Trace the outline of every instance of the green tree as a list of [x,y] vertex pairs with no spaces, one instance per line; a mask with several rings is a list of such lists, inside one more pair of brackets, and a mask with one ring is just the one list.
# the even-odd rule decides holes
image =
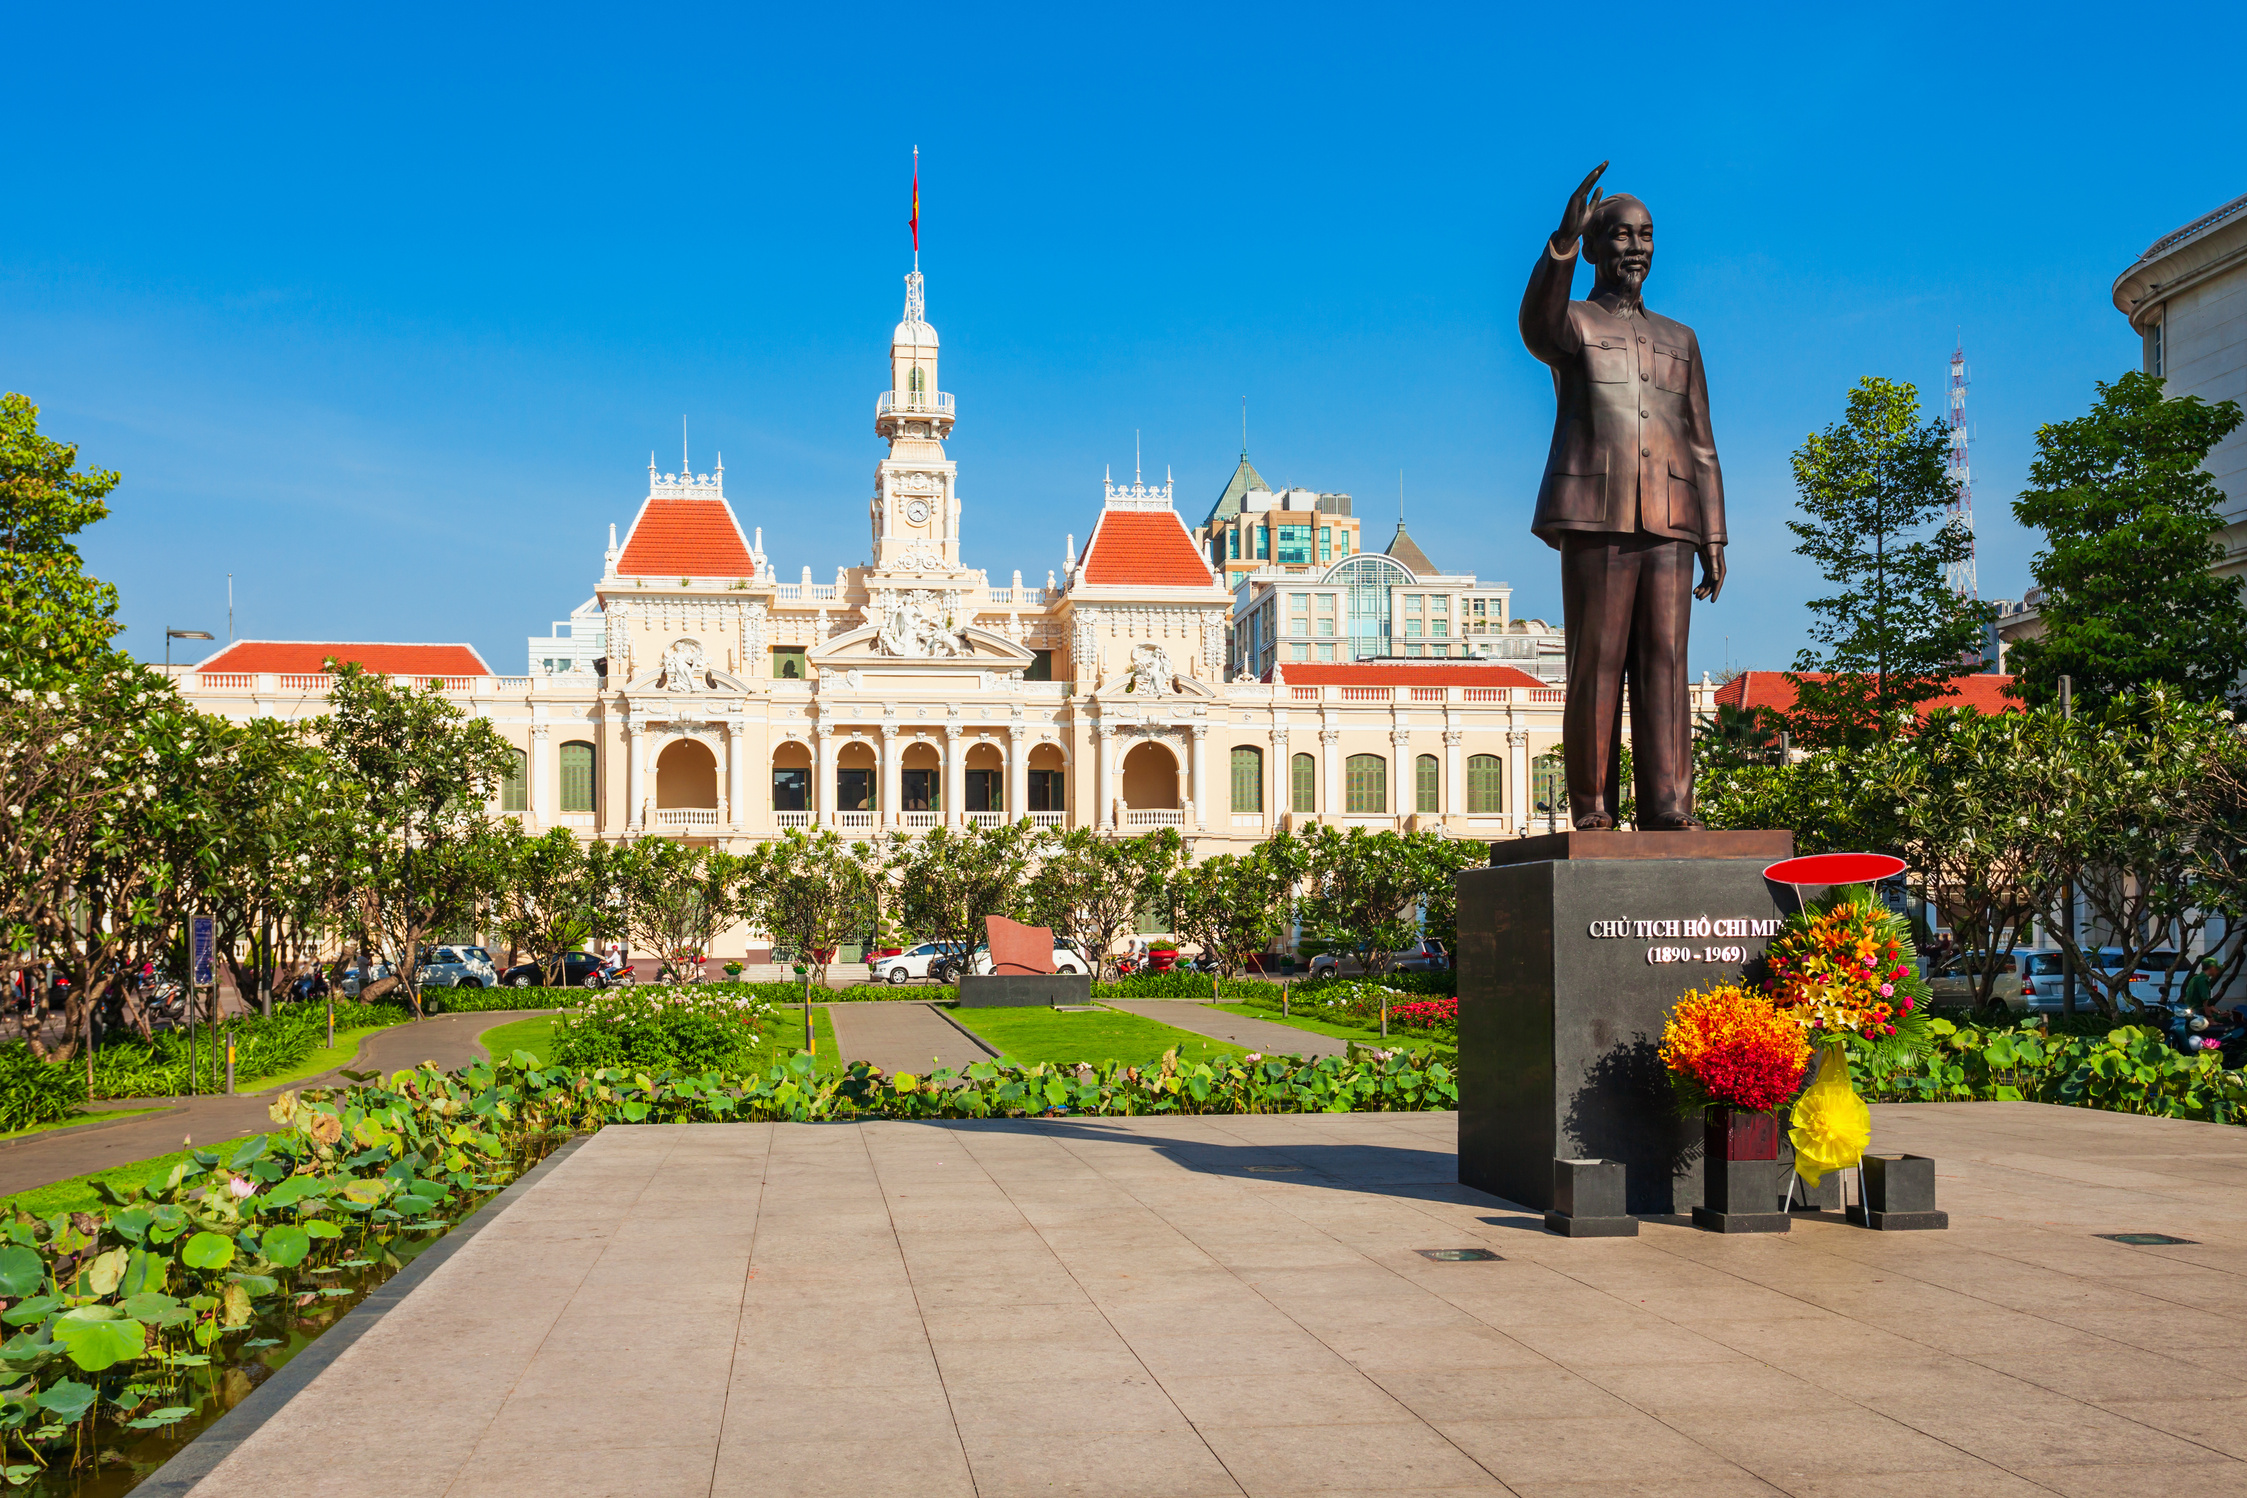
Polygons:
[[2164,684],[2195,700],[2239,699],[2238,677],[2247,667],[2247,609],[2239,579],[2212,575],[2224,496],[2203,464],[2210,451],[2241,424],[2237,403],[2163,398],[2160,378],[2133,371],[2099,387],[2099,399],[2087,416],[2040,427],[2030,487],[2014,503],[2016,518],[2043,533],[2047,544],[2031,564],[2042,593],[2042,638],[2021,641],[2009,651],[2028,701],[2055,702],[2059,677],[2069,676],[2077,703],[2094,708],[2134,688]]
[[1255,955],[1269,951],[1286,931],[1293,888],[1302,873],[1301,844],[1284,829],[1243,855],[1222,854],[1178,867],[1166,893],[1174,931],[1183,941],[1195,943],[1226,977],[1239,973]]
[[963,971],[984,934],[987,915],[1019,919],[1027,905],[1027,888],[1046,834],[1026,818],[996,827],[937,828],[888,841],[885,849],[891,892],[889,897],[896,922],[924,940],[942,944]]
[[847,840],[824,828],[810,834],[791,828],[778,839],[751,850],[741,901],[743,918],[764,930],[777,948],[792,948],[804,966],[804,1049],[816,1049],[810,1003],[813,985],[824,987],[828,963],[838,945],[876,926],[885,882],[882,851],[871,841]]
[[1363,972],[1375,976],[1386,969],[1392,954],[1412,944],[1419,936],[1418,903],[1430,887],[1430,866],[1407,834],[1355,826],[1343,830],[1319,823],[1304,832],[1304,894],[1297,912],[1305,934],[1339,955],[1356,957]]
[[1175,829],[1163,828],[1133,838],[1118,838],[1093,828],[1079,827],[1062,832],[1044,845],[1044,856],[1029,887],[1028,920],[1051,928],[1075,944],[1092,964],[1096,982],[1112,974],[1115,964],[1109,949],[1116,939],[1133,929],[1141,913],[1160,906],[1183,858],[1183,842]]
[[1694,726],[1694,754],[1697,767],[1710,768],[1773,764],[1778,761],[1784,720],[1767,707],[1744,708],[1720,702],[1712,716],[1697,720]]
[[515,818],[503,818],[494,835],[500,877],[492,893],[491,911],[496,934],[512,948],[526,950],[539,965],[544,986],[559,986],[564,956],[605,933],[602,893],[585,846],[568,828],[555,828],[533,839]]
[[95,670],[120,627],[115,620],[118,598],[114,587],[86,575],[73,537],[108,514],[105,499],[120,480],[114,471],[76,469],[78,449],[40,434],[37,407],[21,394],[0,394],[0,678],[22,685],[42,687]]
[[[1799,541],[1796,551],[1812,561],[1836,591],[1808,602],[1817,649],[1802,650],[1791,673],[1798,699],[1788,719],[1795,739],[1805,746],[1860,742],[1897,733],[1922,703],[1943,695],[1951,678],[1981,670],[1979,652],[1991,608],[1956,596],[1947,580],[1947,568],[1971,554],[1972,534],[1963,521],[1942,519],[1956,492],[1944,469],[1948,440],[1938,423],[1921,423],[1915,387],[1867,376],[1849,394],[1845,419],[1807,438],[1792,460],[1804,518],[1788,522]],[[1803,673],[1828,673],[1822,682]]]
[[602,883],[605,916],[634,948],[657,955],[660,979],[695,982],[718,932],[739,919],[745,890],[756,866],[750,857],[663,836],[648,836],[620,844],[600,844],[593,850],[591,875]]
[[434,688],[411,689],[350,662],[327,661],[334,680],[330,713],[307,726],[312,738],[326,749],[344,783],[343,792],[363,809],[345,856],[358,872],[348,924],[360,947],[362,975],[373,972],[366,959],[369,940],[378,944],[393,976],[362,983],[362,998],[401,987],[418,1015],[421,1011],[419,969],[422,946],[437,933],[469,921],[498,878],[488,839],[488,806],[513,761],[512,752],[486,720],[465,714]]

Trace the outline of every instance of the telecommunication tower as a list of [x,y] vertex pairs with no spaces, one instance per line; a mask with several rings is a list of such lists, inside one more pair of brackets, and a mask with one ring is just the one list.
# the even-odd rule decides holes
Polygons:
[[1978,582],[1973,540],[1974,527],[1968,449],[1971,437],[1965,414],[1966,394],[1969,382],[1962,344],[1956,346],[1951,360],[1948,399],[1948,423],[1950,438],[1948,473],[1955,489],[1949,507],[1950,517],[1964,521],[1970,545],[1964,558],[1949,565],[1948,580],[1956,596],[1969,601],[1978,599]]

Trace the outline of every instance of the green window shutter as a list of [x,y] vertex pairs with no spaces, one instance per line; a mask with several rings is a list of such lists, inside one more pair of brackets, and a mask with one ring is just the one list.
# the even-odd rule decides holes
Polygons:
[[1262,757],[1260,749],[1250,746],[1236,746],[1231,751],[1231,810],[1237,814],[1257,814],[1262,812]]
[[1502,759],[1494,755],[1474,755],[1467,761],[1467,810],[1469,814],[1497,814],[1502,811],[1504,783]]
[[524,750],[511,749],[509,767],[502,781],[501,792],[501,809],[505,812],[527,812],[527,757]]
[[1355,814],[1381,814],[1387,812],[1386,759],[1376,755],[1352,755],[1346,761],[1346,811]]
[[1436,813],[1440,811],[1440,775],[1438,761],[1435,755],[1420,755],[1416,762],[1416,810],[1421,813]]
[[1308,814],[1316,812],[1315,794],[1316,776],[1314,756],[1308,753],[1298,753],[1291,758],[1291,803],[1293,812]]
[[560,811],[567,813],[591,813],[594,809],[594,750],[591,744],[573,741],[560,747]]

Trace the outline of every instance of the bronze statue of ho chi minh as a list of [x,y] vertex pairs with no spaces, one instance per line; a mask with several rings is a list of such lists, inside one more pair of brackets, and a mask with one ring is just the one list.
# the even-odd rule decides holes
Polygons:
[[[1647,309],[1641,296],[1654,248],[1651,215],[1637,198],[1597,190],[1605,161],[1577,187],[1529,279],[1520,312],[1520,330],[1528,350],[1552,369],[1557,408],[1554,432],[1532,524],[1533,533],[1561,552],[1567,660],[1564,754],[1572,824],[1582,830],[1616,826],[1623,687],[1629,684],[1638,827],[1647,830],[1695,829],[1686,658],[1691,599],[1716,599],[1725,579],[1723,494],[1701,356],[1693,329]],[[1580,243],[1597,274],[1587,300],[1569,300]],[[1692,559],[1699,553],[1703,580],[1692,586]]]

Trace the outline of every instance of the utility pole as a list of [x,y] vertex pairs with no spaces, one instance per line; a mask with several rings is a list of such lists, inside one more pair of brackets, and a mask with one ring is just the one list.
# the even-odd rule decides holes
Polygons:
[[[2072,1018],[2077,1011],[2077,977],[2072,954],[2076,936],[2076,907],[2074,885],[2071,877],[2063,882],[2062,919],[2066,936],[2061,945],[2063,1015]],[[2058,682],[2059,703],[2064,721],[2072,721],[2072,676],[2060,675]]]

